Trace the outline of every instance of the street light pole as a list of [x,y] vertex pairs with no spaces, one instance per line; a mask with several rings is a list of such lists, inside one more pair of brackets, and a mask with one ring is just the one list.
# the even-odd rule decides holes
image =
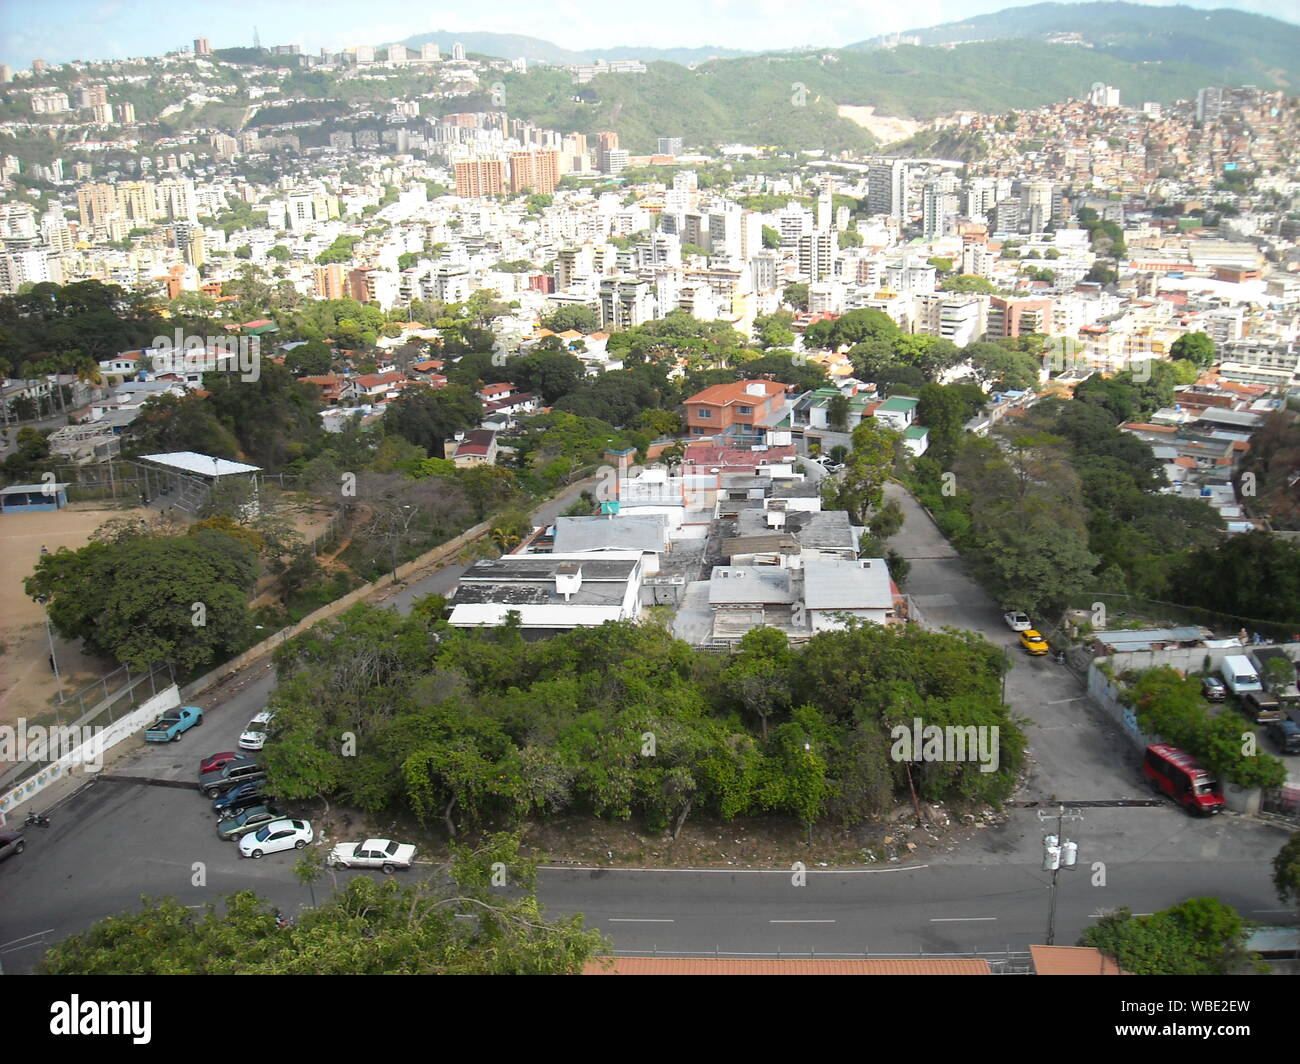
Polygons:
[[47,606],[47,600],[45,596],[39,596],[38,601],[42,606],[50,651],[50,660],[58,688],[58,699],[61,704],[64,700],[61,678],[59,672]]

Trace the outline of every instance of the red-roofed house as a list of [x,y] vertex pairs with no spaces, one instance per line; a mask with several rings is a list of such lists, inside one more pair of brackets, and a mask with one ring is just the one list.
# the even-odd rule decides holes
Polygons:
[[348,378],[342,393],[347,399],[357,402],[374,402],[396,394],[406,379],[400,372],[365,374]]
[[464,439],[455,444],[452,459],[457,467],[465,468],[481,465],[494,464],[497,452],[496,432],[485,429],[476,429],[464,434]]
[[769,432],[784,417],[787,394],[787,384],[763,380],[747,381],[743,380],[710,387],[686,400],[687,430],[691,436],[731,437],[734,443],[758,444],[766,440]]
[[485,402],[489,402],[505,398],[512,394],[516,390],[513,384],[502,382],[497,383],[485,384],[477,394],[479,398]]
[[313,376],[305,376],[297,379],[301,382],[316,386],[319,390],[319,397],[322,402],[328,405],[338,405],[343,396],[346,379],[338,375],[332,374]]

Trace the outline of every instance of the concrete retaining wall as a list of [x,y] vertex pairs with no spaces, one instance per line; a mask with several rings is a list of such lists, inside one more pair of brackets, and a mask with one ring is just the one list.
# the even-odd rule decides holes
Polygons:
[[144,702],[133,711],[112,724],[96,729],[93,738],[77,747],[12,789],[0,795],[0,823],[5,823],[18,807],[31,799],[53,784],[65,778],[87,759],[87,755],[102,754],[149,724],[160,714],[181,704],[180,690],[173,684]]
[[181,698],[191,700],[226,677],[268,654],[281,644],[319,623],[340,614],[377,591],[403,580],[409,575],[432,564],[436,564],[455,554],[469,544],[485,535],[491,528],[490,522],[484,522],[474,526],[455,538],[398,567],[396,582],[392,572],[358,588],[314,611],[295,624],[280,630],[209,672],[181,688]]

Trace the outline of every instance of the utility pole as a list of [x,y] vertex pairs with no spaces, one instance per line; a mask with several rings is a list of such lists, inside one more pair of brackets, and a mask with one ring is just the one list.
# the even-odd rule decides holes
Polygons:
[[1062,828],[1064,820],[1083,820],[1082,813],[1067,813],[1063,804],[1055,814],[1038,811],[1040,822],[1052,819],[1057,820],[1056,833],[1044,836],[1044,858],[1043,869],[1052,873],[1049,897],[1049,910],[1046,945],[1054,945],[1058,879],[1061,868],[1072,871],[1077,869],[1078,847],[1076,843],[1063,837]]

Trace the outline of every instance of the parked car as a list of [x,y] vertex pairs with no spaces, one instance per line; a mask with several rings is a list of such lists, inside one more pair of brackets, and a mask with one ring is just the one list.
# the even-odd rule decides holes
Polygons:
[[267,799],[264,789],[265,780],[255,780],[237,785],[213,800],[213,809],[219,820],[231,817],[247,808],[266,803]]
[[1046,640],[1035,629],[1031,628],[1020,632],[1019,643],[1030,654],[1034,656],[1048,655],[1050,649]]
[[333,867],[354,868],[379,868],[387,875],[399,868],[409,868],[414,861],[415,846],[382,839],[370,839],[360,843],[341,843],[336,845],[327,858],[327,863]]
[[281,819],[272,822],[250,833],[244,834],[239,840],[239,849],[241,856],[259,859],[265,854],[292,849],[302,849],[313,841],[313,831],[309,822],[300,820]]
[[219,836],[225,839],[232,840],[283,818],[282,814],[268,806],[256,806],[242,812],[235,817],[219,822],[217,829]]
[[1226,687],[1218,677],[1211,675],[1202,678],[1201,685],[1203,697],[1209,702],[1223,702],[1226,697]]
[[21,853],[25,847],[25,841],[22,832],[0,829],[0,859]]
[[1004,614],[1004,620],[1013,631],[1020,632],[1032,630],[1033,626],[1031,621],[1027,614],[1021,611],[1013,610]]
[[256,715],[249,723],[238,739],[238,746],[244,750],[261,750],[264,745],[268,730],[268,726],[275,716],[274,711],[264,710]]
[[1289,718],[1271,721],[1265,725],[1265,732],[1283,754],[1300,754],[1300,724]]
[[203,711],[197,706],[181,706],[164,714],[148,726],[145,731],[145,741],[150,742],[169,742],[178,740],[180,735],[192,727],[201,725],[203,721]]
[[199,774],[200,778],[206,774],[219,771],[227,764],[241,756],[237,751],[226,751],[210,755],[200,761]]
[[1287,716],[1277,698],[1265,692],[1248,692],[1240,698],[1239,707],[1249,720],[1257,724],[1284,720]]
[[199,782],[200,790],[210,798],[214,798],[241,783],[264,780],[266,776],[265,768],[251,758],[241,756],[230,762],[215,772],[209,773],[201,777]]
[[1142,773],[1154,791],[1172,799],[1190,813],[1200,815],[1213,815],[1222,811],[1225,801],[1218,782],[1196,762],[1192,756],[1181,750],[1165,744],[1154,744],[1147,748],[1142,767]]

